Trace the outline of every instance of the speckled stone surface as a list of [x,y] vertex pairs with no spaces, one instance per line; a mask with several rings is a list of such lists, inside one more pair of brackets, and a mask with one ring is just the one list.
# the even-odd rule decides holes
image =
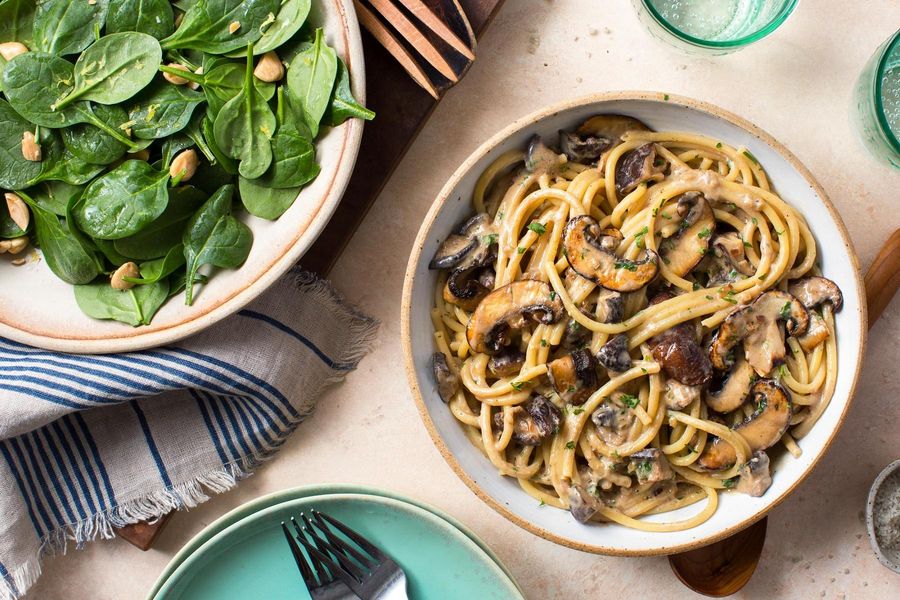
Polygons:
[[[476,498],[444,462],[432,444],[407,389],[399,336],[400,294],[409,249],[430,202],[459,163],[486,138],[513,120],[549,103],[597,91],[639,89],[673,92],[713,102],[756,123],[790,148],[819,179],[844,218],[865,269],[891,231],[900,226],[900,172],[872,160],[858,140],[849,120],[852,87],[866,59],[900,24],[900,13],[894,0],[806,0],[771,37],[737,54],[712,59],[683,56],[649,38],[627,0],[508,0],[478,48],[478,60],[463,81],[448,94],[394,176],[334,271],[334,282],[350,299],[384,322],[376,349],[345,382],[322,397],[317,413],[299,429],[277,458],[235,489],[187,513],[175,515],[153,550],[143,553],[120,540],[91,543],[85,550],[46,560],[43,577],[28,596],[35,599],[126,600],[142,598],[166,563],[182,544],[211,521],[237,505],[271,491],[308,483],[347,482],[381,486],[431,502],[462,520],[487,541],[518,578],[529,599],[622,598],[699,598],[676,581],[665,558],[614,558],[590,555],[556,546],[515,527]],[[855,403],[831,450],[806,482],[770,515],[766,547],[758,571],[738,598],[900,598],[900,577],[878,564],[866,540],[864,513],[868,487],[881,468],[900,456],[900,301],[893,302],[872,332]]]

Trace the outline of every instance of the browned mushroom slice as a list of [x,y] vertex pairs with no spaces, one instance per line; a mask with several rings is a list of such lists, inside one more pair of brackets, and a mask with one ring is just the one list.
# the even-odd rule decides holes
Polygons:
[[665,456],[659,449],[650,447],[631,454],[628,458],[628,470],[633,471],[637,478],[638,484],[661,481],[673,478],[674,474]]
[[492,375],[498,378],[513,376],[519,374],[526,360],[525,354],[516,350],[507,349],[506,351],[492,357],[488,363],[488,368]]
[[601,439],[610,446],[619,446],[626,441],[628,432],[636,420],[635,413],[626,407],[633,407],[637,405],[637,397],[621,392],[615,392],[612,396],[599,405],[597,409],[592,413],[591,418]]
[[735,489],[739,492],[755,497],[761,497],[771,485],[772,481],[770,471],[770,462],[768,456],[765,452],[760,450],[754,453],[747,463],[742,466],[739,472],[739,480]]
[[460,382],[459,377],[450,367],[443,352],[435,352],[432,357],[432,367],[433,373],[440,397],[445,402],[449,402],[459,390]]
[[[554,434],[558,429],[562,418],[559,409],[549,400],[541,396],[534,396],[523,406],[516,406],[511,409],[514,415],[513,426],[513,439],[520,444],[527,446],[536,446],[549,436]],[[498,433],[502,432],[504,424],[504,417],[502,411],[494,414],[493,420],[494,426]]]
[[628,343],[628,336],[624,334],[618,334],[601,347],[597,354],[597,359],[601,365],[609,371],[620,372],[624,372],[631,368],[632,364],[632,359],[629,352]]
[[533,280],[521,280],[509,284],[491,292],[481,301],[469,321],[466,332],[469,345],[474,352],[497,354],[501,348],[509,343],[509,330],[521,329],[531,321],[548,324],[558,321],[564,315],[564,305],[547,283]]
[[720,413],[729,413],[740,407],[748,396],[752,384],[756,377],[754,369],[744,357],[740,356],[736,360],[735,364],[725,376],[714,378],[704,394],[704,398],[708,407],[713,410]]
[[616,114],[604,114],[592,116],[577,128],[576,132],[580,137],[591,136],[609,140],[611,146],[620,143],[624,135],[630,131],[650,131],[649,127],[641,121],[632,117]]
[[797,338],[798,343],[805,352],[810,352],[817,346],[825,341],[830,334],[824,318],[820,316],[815,312],[811,310],[810,314],[810,322],[806,332]]
[[639,184],[649,181],[661,181],[664,177],[663,173],[665,162],[658,164],[655,144],[647,143],[625,154],[620,158],[615,170],[615,183],[617,191],[621,194],[625,194],[637,188]]
[[671,378],[666,381],[666,386],[664,394],[664,400],[667,408],[674,410],[679,410],[688,406],[701,396],[701,386],[691,386],[683,384]]
[[600,230],[598,223],[591,216],[583,215],[572,219],[567,223],[564,233],[564,248],[570,267],[583,277],[597,283],[607,289],[622,292],[635,291],[645,286],[656,277],[658,270],[658,256],[651,250],[644,250],[642,259],[634,261],[618,257],[615,253],[615,248],[622,234],[616,230]]
[[548,174],[553,175],[558,171],[561,164],[561,160],[560,154],[554,151],[547,146],[539,135],[534,135],[530,140],[526,151],[525,166],[528,171],[538,175],[543,174]]
[[841,291],[837,285],[832,281],[826,278],[819,276],[809,276],[789,285],[788,289],[789,293],[793,295],[808,309],[813,309],[827,302],[831,304],[835,313],[841,309],[843,300]]
[[465,310],[470,312],[475,310],[482,299],[489,293],[489,289],[482,285],[474,275],[474,269],[464,271],[460,270],[453,271],[448,278],[443,291],[443,297],[445,301],[459,306]]
[[709,357],[714,367],[720,370],[729,370],[736,360],[734,349],[742,340],[747,360],[760,376],[767,376],[775,364],[783,360],[785,354],[784,339],[781,323],[785,322],[785,329],[789,335],[798,336],[805,332],[809,323],[809,315],[806,309],[793,295],[777,290],[772,290],[762,294],[749,305],[734,311],[723,321],[710,346]]
[[569,484],[567,491],[567,498],[569,509],[574,518],[580,523],[586,523],[597,513],[598,502],[579,484]]
[[678,197],[675,207],[673,220],[677,225],[677,229],[662,240],[659,246],[659,255],[663,262],[675,275],[682,277],[686,275],[701,261],[708,251],[712,235],[716,228],[716,224],[713,212],[705,197],[700,192],[686,192]]
[[563,401],[577,405],[582,405],[599,386],[597,371],[597,361],[587,349],[578,349],[567,355],[550,362],[547,366],[547,374],[554,389]]
[[466,270],[473,267],[487,265],[495,255],[497,235],[497,229],[488,213],[480,213],[473,216],[460,226],[456,233],[450,235],[439,247],[429,265],[429,269],[447,269]]
[[[767,449],[779,441],[789,426],[792,410],[792,404],[788,391],[773,379],[759,379],[751,386],[750,399],[755,405],[755,411],[744,420],[733,427],[733,430],[744,438],[753,452]],[[737,459],[734,447],[719,437],[706,446],[697,463],[701,468],[712,471],[717,471],[727,469],[734,465]]]
[[734,282],[754,274],[754,269],[746,258],[744,242],[737,232],[728,232],[716,236],[711,243],[712,253],[707,271],[709,278],[708,287],[719,286]]
[[597,295],[596,300],[597,305],[593,319],[602,323],[617,323],[622,321],[624,317],[624,298],[621,293],[603,288],[600,288]]
[[692,322],[683,322],[653,337],[649,341],[654,359],[660,363],[661,367],[667,376],[683,384],[691,386],[702,385],[712,378],[712,366],[706,354],[696,340],[696,330]]

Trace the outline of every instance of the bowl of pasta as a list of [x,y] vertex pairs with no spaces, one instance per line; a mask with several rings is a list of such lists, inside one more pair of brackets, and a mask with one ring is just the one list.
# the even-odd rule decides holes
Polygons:
[[811,471],[833,440],[850,405],[863,353],[867,322],[857,259],[842,221],[819,184],[787,149],[753,124],[705,102],[657,93],[616,92],[570,101],[518,120],[476,149],[447,182],[424,220],[408,263],[402,305],[402,333],[408,378],[426,428],[449,465],[478,496],[514,523],[548,540],[585,551],[619,555],[671,554],[711,543],[749,526],[786,498]]

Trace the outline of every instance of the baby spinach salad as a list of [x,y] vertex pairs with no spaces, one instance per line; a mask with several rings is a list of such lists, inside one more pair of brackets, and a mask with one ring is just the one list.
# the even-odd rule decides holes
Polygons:
[[326,43],[322,30],[308,25],[309,0],[0,0],[0,186],[6,202],[0,202],[0,254],[11,254],[13,264],[23,264],[29,244],[40,248],[45,263],[57,277],[72,285],[78,306],[90,317],[146,326],[164,303],[181,293],[190,306],[213,269],[237,269],[247,260],[253,241],[252,231],[239,216],[244,211],[257,218],[276,220],[292,205],[301,189],[317,177],[316,140],[324,130],[352,118],[371,120],[375,115],[353,99],[346,65]]

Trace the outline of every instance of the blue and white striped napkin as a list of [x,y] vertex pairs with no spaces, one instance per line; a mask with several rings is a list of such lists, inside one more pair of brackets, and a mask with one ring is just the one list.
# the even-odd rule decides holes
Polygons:
[[0,599],[18,598],[40,576],[40,560],[46,553],[64,551],[69,540],[78,546],[97,537],[111,538],[114,527],[157,517],[172,510],[195,506],[209,498],[208,494],[226,491],[277,450],[289,434],[311,411],[324,386],[342,379],[366,354],[376,334],[378,323],[345,304],[328,284],[298,270],[288,274],[256,302],[212,328],[172,346],[126,354],[87,356],[43,351],[0,338]]

